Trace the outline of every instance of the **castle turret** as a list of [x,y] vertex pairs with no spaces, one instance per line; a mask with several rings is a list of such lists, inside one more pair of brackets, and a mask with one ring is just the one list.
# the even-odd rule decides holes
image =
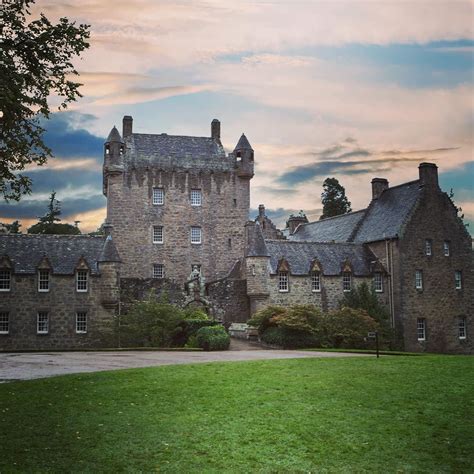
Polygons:
[[236,159],[236,166],[238,170],[238,176],[244,178],[252,178],[254,175],[254,151],[245,135],[246,134],[242,134],[235,148],[233,153]]
[[104,195],[107,195],[108,178],[112,175],[123,173],[123,155],[125,151],[125,146],[121,136],[116,127],[114,125],[104,145],[104,154],[103,177],[103,191]]

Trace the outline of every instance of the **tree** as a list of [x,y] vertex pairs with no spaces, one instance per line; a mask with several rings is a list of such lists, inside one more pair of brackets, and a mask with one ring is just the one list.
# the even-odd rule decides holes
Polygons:
[[48,209],[47,213],[43,216],[39,218],[39,222],[28,228],[27,232],[30,234],[58,234],[77,235],[82,233],[77,226],[65,223],[58,223],[62,220],[58,217],[61,215],[61,203],[56,198],[56,192],[52,191],[47,209]]
[[0,223],[0,226],[4,226],[2,227],[4,228],[6,233],[13,234],[17,234],[21,233],[20,231],[21,223],[17,220],[9,224],[6,224]]
[[50,117],[49,97],[54,94],[60,99],[59,110],[67,108],[68,104],[81,96],[78,89],[81,84],[67,79],[72,75],[78,75],[71,62],[72,57],[78,56],[88,47],[89,25],[82,24],[77,26],[66,18],[61,18],[57,24],[52,24],[42,13],[39,19],[27,23],[27,17],[30,13],[29,8],[34,0],[2,1],[2,12],[0,25],[0,192],[6,200],[19,200],[22,194],[31,193],[31,179],[21,173],[28,164],[43,165],[53,154],[43,141],[44,129],[40,122]]
[[327,178],[323,184],[323,192],[321,195],[323,207],[323,213],[320,217],[321,220],[329,217],[332,217],[351,212],[351,204],[346,197],[344,188],[336,178]]

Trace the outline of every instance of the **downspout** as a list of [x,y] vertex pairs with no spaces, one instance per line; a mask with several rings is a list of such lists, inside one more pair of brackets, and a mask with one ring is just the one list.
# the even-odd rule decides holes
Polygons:
[[392,323],[392,327],[395,328],[395,315],[394,294],[394,282],[393,267],[394,269],[393,262],[393,240],[390,240],[390,246],[389,244],[390,252],[390,276],[391,274],[390,282],[391,292],[390,290],[391,296],[391,305]]
[[389,248],[389,239],[385,239],[386,254],[386,258],[389,274],[389,299],[390,314],[391,322],[391,326],[393,329],[395,325],[394,318],[394,312],[393,289],[393,256],[392,247],[390,244],[390,251]]

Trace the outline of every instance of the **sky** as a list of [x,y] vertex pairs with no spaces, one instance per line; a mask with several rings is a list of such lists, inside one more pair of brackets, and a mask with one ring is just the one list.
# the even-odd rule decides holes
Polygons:
[[105,199],[102,194],[103,141],[114,124],[121,130],[122,115],[133,115],[135,132],[210,136],[210,122],[215,118],[220,119],[222,143],[230,153],[244,131],[255,151],[256,169],[251,184],[251,216],[260,204],[265,204],[268,215],[282,228],[289,214],[303,209],[312,221],[320,216],[322,183],[328,177],[336,177],[344,187],[354,210],[365,208],[371,200],[371,178],[386,177],[392,186],[418,178],[418,163],[426,161],[438,164],[441,188],[448,192],[452,187],[456,204],[462,208],[474,236],[473,80],[474,64],[474,2],[450,0],[342,1],[279,0],[271,1],[205,0],[37,0],[32,12],[36,16],[40,11],[53,21],[63,16],[91,26],[90,48],[74,64],[80,75],[82,98],[63,112],[55,113],[47,123],[45,140],[56,156],[45,166],[28,169],[34,192],[17,203],[0,203],[0,222],[22,221],[23,231],[45,213],[48,196],[54,188],[62,205],[63,222],[79,221],[82,232],[94,231],[105,219]]

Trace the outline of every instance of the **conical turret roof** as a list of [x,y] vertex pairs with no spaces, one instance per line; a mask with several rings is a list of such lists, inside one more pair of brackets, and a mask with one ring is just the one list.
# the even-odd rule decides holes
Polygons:
[[253,149],[250,144],[245,134],[242,134],[234,150],[252,150],[253,152]]
[[116,127],[114,126],[109,134],[108,138],[107,138],[106,142],[116,142],[123,143],[122,137]]

